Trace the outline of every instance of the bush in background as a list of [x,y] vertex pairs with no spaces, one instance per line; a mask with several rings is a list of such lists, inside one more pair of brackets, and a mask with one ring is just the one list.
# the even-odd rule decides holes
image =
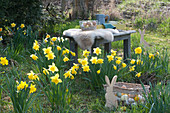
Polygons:
[[15,23],[19,24],[25,23],[27,25],[34,25],[38,23],[41,15],[41,1],[39,0],[1,0],[0,8],[1,6],[0,15],[0,26],[8,25],[13,22],[17,22]]

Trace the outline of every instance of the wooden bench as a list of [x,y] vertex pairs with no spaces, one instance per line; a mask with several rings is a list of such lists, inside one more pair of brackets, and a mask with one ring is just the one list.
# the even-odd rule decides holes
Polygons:
[[[123,44],[124,48],[123,47],[124,53],[124,60],[125,60],[129,57],[131,56],[131,33],[135,33],[137,31],[133,30],[128,30],[130,31],[121,31],[120,33],[114,34],[112,35],[114,35],[114,39],[113,42],[123,40]],[[103,46],[104,44],[104,49],[105,53],[107,52],[108,54],[111,50],[111,43],[113,43],[107,40],[101,39],[95,39],[95,41],[91,49],[91,52],[93,52],[93,48],[100,47],[98,46],[102,44]],[[76,42],[74,41],[73,37],[68,36],[64,35],[62,36],[65,38],[69,38],[70,44],[70,50],[76,53],[76,56],[71,58],[75,59],[71,62],[71,66],[72,64],[73,63],[77,63],[78,61],[77,62],[78,56],[78,46]]]

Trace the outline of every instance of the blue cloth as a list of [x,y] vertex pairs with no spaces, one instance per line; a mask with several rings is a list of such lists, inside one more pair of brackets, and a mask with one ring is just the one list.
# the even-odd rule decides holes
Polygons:
[[116,27],[109,23],[103,23],[105,30],[107,28],[116,29]]

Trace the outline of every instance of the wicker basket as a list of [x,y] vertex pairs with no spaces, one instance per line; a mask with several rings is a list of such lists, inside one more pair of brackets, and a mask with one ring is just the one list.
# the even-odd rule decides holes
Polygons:
[[[144,91],[142,86],[140,85],[142,84],[131,83],[119,82],[115,82],[117,83],[113,85],[113,92],[118,92],[128,94],[137,94],[135,95],[139,94],[142,94]],[[144,85],[146,93],[147,92],[149,92],[149,90],[150,86],[148,85]],[[104,88],[105,90],[107,86],[107,85],[105,83]],[[122,88],[123,85],[127,87],[128,88]]]
[[97,27],[97,20],[90,20],[86,21],[79,21],[80,26],[83,32],[84,31],[95,30]]

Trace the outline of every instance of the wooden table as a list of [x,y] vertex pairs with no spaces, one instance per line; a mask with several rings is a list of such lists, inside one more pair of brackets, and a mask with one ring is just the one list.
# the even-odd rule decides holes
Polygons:
[[[114,38],[113,42],[123,40],[124,52],[124,60],[125,60],[129,57],[131,56],[131,33],[135,33],[137,31],[133,30],[128,30],[130,31],[121,31],[120,33],[114,34],[113,33]],[[104,44],[104,49],[105,53],[107,52],[108,54],[111,50],[111,43],[113,43],[107,40],[101,39],[95,39],[95,41],[91,49],[91,52],[93,52],[93,48],[100,47],[98,46],[102,44],[103,46]],[[77,63],[78,61],[77,62],[78,56],[78,46],[76,42],[74,41],[73,37],[68,36],[64,35],[62,36],[65,38],[69,38],[70,44],[70,50],[76,53],[76,55],[74,58],[72,55],[73,60],[74,59],[71,63],[72,66],[72,63]]]

